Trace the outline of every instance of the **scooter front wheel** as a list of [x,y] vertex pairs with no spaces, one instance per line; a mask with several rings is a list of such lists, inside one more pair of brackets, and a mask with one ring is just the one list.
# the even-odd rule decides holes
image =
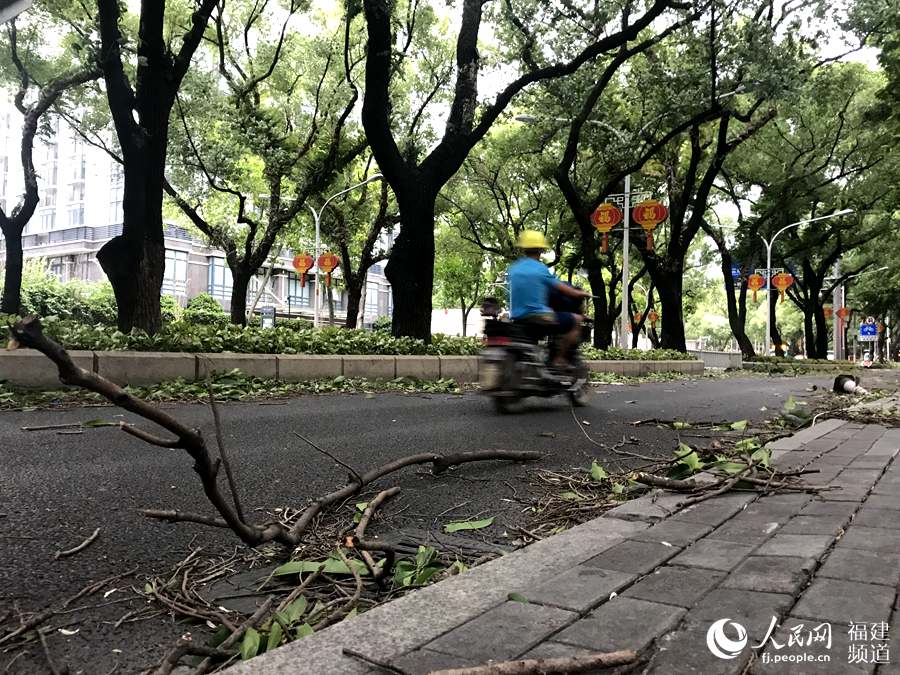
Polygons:
[[508,396],[495,396],[493,398],[495,410],[501,414],[514,414],[520,412],[524,405],[524,399],[520,397]]
[[589,400],[588,385],[586,383],[574,391],[569,392],[569,398],[572,405],[576,407],[584,407],[588,405]]

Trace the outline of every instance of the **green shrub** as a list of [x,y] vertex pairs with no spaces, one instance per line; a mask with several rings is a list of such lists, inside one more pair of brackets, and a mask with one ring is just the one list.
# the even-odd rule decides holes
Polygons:
[[605,350],[599,350],[589,346],[582,347],[583,358],[590,360],[641,360],[652,361],[675,360],[695,360],[693,356],[687,353],[669,349],[660,349],[642,350],[634,349],[626,350],[616,347],[611,347]]
[[189,324],[198,325],[223,326],[229,322],[229,316],[223,309],[219,302],[208,293],[201,293],[190,300],[182,313],[183,320]]
[[392,320],[390,316],[380,316],[373,322],[372,329],[376,331],[390,332],[392,327]]

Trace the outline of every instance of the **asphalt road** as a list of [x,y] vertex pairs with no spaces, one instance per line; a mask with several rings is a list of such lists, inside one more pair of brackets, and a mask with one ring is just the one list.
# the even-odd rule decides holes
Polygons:
[[[15,603],[26,612],[57,604],[92,580],[139,567],[133,583],[164,571],[185,556],[191,545],[224,550],[238,542],[229,533],[189,524],[167,525],[145,519],[135,512],[141,508],[176,508],[210,513],[188,458],[183,452],[150,447],[114,428],[89,429],[75,436],[51,430],[25,432],[20,427],[88,421],[132,419],[117,408],[93,408],[0,414],[0,619]],[[588,467],[592,458],[612,461],[585,439],[563,398],[531,402],[525,413],[499,417],[486,399],[477,395],[362,395],[307,396],[283,404],[235,403],[222,405],[225,437],[235,466],[247,513],[287,505],[296,506],[345,482],[346,470],[303,444],[290,432],[298,430],[360,471],[422,450],[443,453],[476,449],[531,449],[547,453],[537,466],[548,468]],[[677,443],[676,432],[651,425],[633,427],[632,421],[652,418],[691,421],[761,420],[778,412],[788,397],[809,398],[811,385],[830,387],[828,377],[779,378],[745,377],[597,387],[590,406],[576,412],[596,441],[611,444],[625,436],[637,438],[636,452],[669,455]],[[409,468],[383,483],[402,487],[401,496],[391,505],[407,521],[427,528],[439,513],[463,503],[451,516],[497,515],[497,530],[516,523],[521,506],[502,501],[512,490],[525,489],[522,464],[474,463],[437,478]],[[133,603],[102,607],[77,620],[75,636],[50,635],[53,656],[86,673],[136,672],[157,660],[185,629],[168,618],[112,627]],[[201,405],[172,405],[169,412],[196,427],[211,429],[209,410]],[[54,552],[80,543],[98,526],[102,530],[97,542],[75,556],[54,561]],[[40,672],[44,662],[38,647],[17,661],[9,672]],[[0,670],[8,661],[0,648]]]

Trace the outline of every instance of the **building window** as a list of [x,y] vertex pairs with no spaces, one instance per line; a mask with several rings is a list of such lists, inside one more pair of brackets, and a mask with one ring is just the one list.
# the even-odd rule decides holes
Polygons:
[[367,282],[366,286],[365,315],[374,317],[378,316],[379,310],[379,286],[377,283]]
[[77,182],[68,184],[66,193],[67,195],[67,203],[76,203],[84,201],[85,187],[83,182]]
[[52,230],[55,225],[55,217],[56,213],[54,209],[40,213],[40,231],[47,231]]
[[84,208],[83,204],[78,204],[70,207],[67,212],[67,226],[71,227],[74,226],[79,226],[84,224]]
[[313,286],[312,278],[308,277],[305,285],[301,287],[300,279],[298,275],[292,271],[287,274],[287,302],[291,308],[296,307],[308,307],[312,305],[311,296],[311,290]]
[[186,293],[188,264],[188,252],[166,249],[165,254],[165,266],[162,290],[165,292],[176,295],[183,295]]
[[109,215],[109,224],[119,224],[123,223],[123,205],[124,187],[120,184],[111,188],[110,196]]
[[55,207],[57,202],[57,188],[46,188],[41,194],[40,204],[40,208]]
[[55,258],[50,258],[48,265],[48,269],[49,273],[61,281],[66,281],[66,266],[65,259],[60,257]]
[[226,265],[224,258],[216,257],[209,257],[209,275],[208,292],[214,297],[221,300],[230,299],[232,287],[232,277],[230,269]]

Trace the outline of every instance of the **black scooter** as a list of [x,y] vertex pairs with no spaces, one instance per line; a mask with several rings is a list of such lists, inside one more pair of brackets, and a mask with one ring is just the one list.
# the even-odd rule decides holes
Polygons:
[[[567,374],[556,373],[549,365],[555,357],[558,341],[554,336],[544,337],[542,328],[535,324],[501,320],[499,303],[488,297],[482,307],[482,314],[485,318],[485,345],[480,358],[480,378],[481,391],[492,399],[498,413],[513,413],[521,410],[525,398],[531,396],[549,397],[565,393],[574,406],[584,406],[587,402],[589,382],[589,369],[581,358],[577,345],[568,357],[572,366]],[[561,294],[552,294],[549,305],[556,311],[567,311],[582,314],[582,299],[572,299]],[[587,317],[583,322],[580,344],[590,340],[592,323]]]

